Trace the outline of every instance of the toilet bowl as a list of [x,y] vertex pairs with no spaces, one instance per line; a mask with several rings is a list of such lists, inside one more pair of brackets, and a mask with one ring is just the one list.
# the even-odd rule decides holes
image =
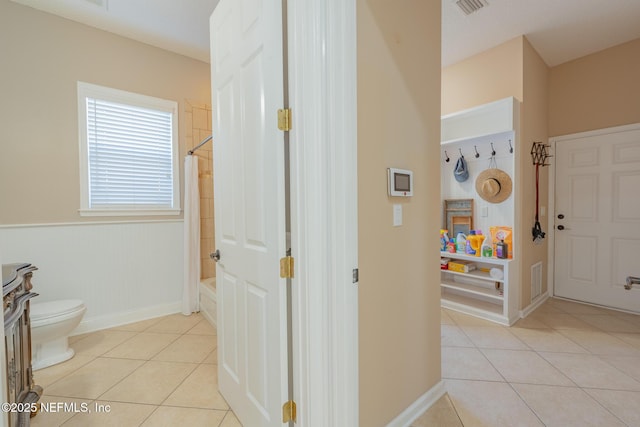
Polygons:
[[42,369],[67,360],[73,357],[75,351],[68,346],[68,336],[79,324],[86,310],[84,303],[80,300],[70,299],[39,303],[31,303],[30,308],[32,352],[32,370]]

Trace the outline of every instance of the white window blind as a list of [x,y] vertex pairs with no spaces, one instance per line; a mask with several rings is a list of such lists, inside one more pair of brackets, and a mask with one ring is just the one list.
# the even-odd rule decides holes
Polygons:
[[[174,103],[120,91],[84,84],[82,90],[79,83],[79,100],[85,112],[81,134],[81,140],[85,153],[82,157],[86,167],[86,187],[81,211],[105,214],[134,214],[173,213],[168,211],[179,209],[177,193],[175,138],[176,117]],[[169,102],[173,105],[158,108],[152,104]],[[99,88],[98,92],[85,89]]]

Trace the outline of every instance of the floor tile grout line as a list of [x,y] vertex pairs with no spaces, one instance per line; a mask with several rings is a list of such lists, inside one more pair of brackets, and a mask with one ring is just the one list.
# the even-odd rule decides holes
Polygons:
[[[75,369],[61,376],[51,383],[46,386],[46,387],[50,387],[57,383],[59,381],[85,366],[90,363],[94,361],[97,357],[93,356],[92,355],[90,360],[82,364]],[[38,385],[37,374],[38,371],[34,371],[33,376],[35,380],[36,385]],[[44,386],[43,389],[47,389]],[[46,369],[48,368],[43,368]]]
[[[537,350],[527,343],[513,332],[512,333],[518,340],[522,341],[529,350],[519,349],[507,349],[511,351],[530,351],[542,358],[547,363],[559,372],[571,382],[574,386],[551,384],[537,384],[521,383],[536,386],[562,387],[578,389],[591,399],[598,401],[598,406],[604,409],[608,413],[612,415],[623,424],[627,425],[622,419],[607,408],[596,398],[589,394],[587,390],[592,390],[597,388],[589,388],[581,387],[543,356],[541,353],[555,353],[592,356],[612,367],[629,379],[640,382],[633,376],[622,371],[604,358],[608,356],[616,356],[614,355],[602,355],[594,353],[584,346],[577,342],[569,336],[563,333],[553,325],[547,325],[549,330],[560,335],[577,346],[577,348],[583,349],[584,353],[578,353],[547,351],[541,351]],[[614,335],[615,332],[606,331],[579,318],[573,313],[566,313],[572,317],[589,325],[588,331],[602,333],[610,337],[615,338],[629,347],[638,348],[638,347]],[[488,359],[483,350],[501,350],[493,347],[479,347],[476,343],[465,331],[463,327],[468,325],[463,325],[457,321],[453,316],[448,316],[459,329],[472,345],[476,349],[480,351],[486,359]],[[533,410],[519,393],[515,389],[514,384],[521,384],[517,382],[508,382],[505,377],[505,382],[516,392],[518,396],[540,421],[544,425],[537,413]],[[488,382],[493,382],[485,380],[452,379],[449,380]],[[502,374],[490,360],[489,361],[492,367],[504,378]],[[441,346],[452,348],[468,348],[470,347],[450,346]],[[454,410],[457,415],[457,409],[452,400],[451,402]],[[620,357],[628,357],[633,358],[636,356],[630,355],[621,355]],[[565,311],[558,307],[553,307],[563,311]],[[620,332],[627,333],[633,334],[633,332]],[[615,391],[627,391],[625,390],[612,390]],[[448,314],[446,310],[443,313]]]
[[[126,404],[153,406],[156,408],[142,421],[144,423],[158,408],[163,406],[199,410],[212,410],[225,413],[223,420],[228,416],[230,409],[220,408],[181,407],[177,405],[163,405],[168,396],[159,404],[144,402],[132,402],[125,400],[110,400],[101,398],[107,393],[125,380],[148,363],[153,361],[152,358],[154,357],[181,337],[186,336],[210,337],[215,340],[217,339],[217,334],[200,333],[189,333],[203,321],[207,319],[204,318],[197,322],[190,328],[179,333],[168,332],[176,335],[175,339],[168,343],[149,358],[141,359],[135,359],[107,356],[105,355],[119,346],[128,342],[143,333],[160,333],[147,331],[158,323],[162,321],[162,317],[169,317],[167,316],[161,316],[158,321],[139,331],[113,330],[115,332],[128,332],[133,334],[130,337],[103,352],[99,354],[85,354],[88,360],[80,365],[75,369],[56,378],[48,387],[67,377],[79,369],[99,359],[116,359],[143,362],[132,371],[95,398],[68,396],[58,396],[56,397],[72,400],[81,400],[89,402],[89,404],[100,401],[107,402],[111,401]],[[193,363],[181,362],[174,363],[186,363],[194,366],[185,377],[169,394],[169,396],[176,391],[179,386],[199,367],[204,365],[211,366],[211,363],[203,363],[213,352],[217,350],[217,346],[206,354],[201,361]],[[89,332],[82,339],[76,340],[73,344],[80,342],[87,338],[91,337],[94,332]],[[66,424],[78,414],[74,414],[63,422]],[[55,395],[45,395],[43,396],[56,398]]]
[[[576,383],[559,369],[546,359],[533,350],[507,350],[510,351],[526,351],[535,354],[539,357],[562,376],[572,383],[576,387],[580,387]],[[539,385],[545,385],[554,386],[558,384],[552,384],[530,383],[525,383],[513,381],[509,381],[491,361],[489,360],[493,367],[505,378],[505,382],[512,384],[517,384],[522,383],[520,384]],[[489,350],[504,350],[502,349],[486,349]],[[489,358],[483,352],[486,358]]]
[[[584,349],[591,354],[595,355],[598,353],[594,353],[583,345],[582,345],[566,333],[561,332],[568,330],[582,332],[592,332],[603,333],[600,331],[588,331],[572,329],[558,329],[557,332]],[[605,332],[604,334],[608,335],[616,339],[626,346],[630,347],[637,350],[638,356],[640,356],[640,352],[637,348],[614,336],[610,334]]]
[[543,426],[544,426],[548,425],[543,421],[541,417],[536,410],[529,405],[529,404],[513,385],[512,383],[508,383],[510,388],[511,388],[518,397],[524,404],[534,415],[540,422]]
[[587,396],[593,400],[602,408],[607,412],[617,419],[624,425],[628,427],[629,427],[627,423],[617,415],[607,408],[604,404],[600,402],[600,400],[596,398],[589,393],[583,388],[581,386],[581,391],[587,395]]

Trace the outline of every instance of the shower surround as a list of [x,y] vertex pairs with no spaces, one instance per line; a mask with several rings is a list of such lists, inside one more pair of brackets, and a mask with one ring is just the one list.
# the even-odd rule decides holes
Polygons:
[[[200,210],[201,278],[205,279],[215,277],[215,263],[209,258],[209,254],[214,251],[214,222],[213,199],[213,152],[212,148],[214,141],[204,145],[192,154],[198,157],[200,204]],[[186,100],[185,107],[186,151],[193,149],[197,144],[212,133],[211,118],[211,106],[204,104],[199,104]]]

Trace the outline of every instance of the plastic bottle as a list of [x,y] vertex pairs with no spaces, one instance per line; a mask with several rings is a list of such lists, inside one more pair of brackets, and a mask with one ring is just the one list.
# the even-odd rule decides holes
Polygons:
[[496,254],[497,258],[506,259],[508,258],[508,244],[505,243],[502,239],[496,246]]
[[464,254],[466,250],[466,242],[467,244],[466,236],[464,233],[460,232],[457,234],[456,241],[456,252],[458,253],[462,253]]
[[492,257],[493,255],[493,249],[491,239],[489,235],[488,234],[485,238],[481,248],[482,257]]
[[476,254],[476,250],[475,250],[473,245],[472,242],[475,242],[476,238],[476,234],[475,230],[470,230],[469,234],[467,237],[465,252],[466,254],[470,255],[474,255]]
[[484,237],[481,230],[475,230],[475,232],[472,231],[467,238],[469,249],[466,253],[480,257],[481,255],[481,248]]
[[440,249],[442,251],[446,251],[447,249],[447,245],[449,241],[448,231],[446,230],[442,230],[441,228],[441,232]]
[[455,239],[451,238],[448,244],[447,245],[447,252],[452,253],[456,253],[456,248]]

